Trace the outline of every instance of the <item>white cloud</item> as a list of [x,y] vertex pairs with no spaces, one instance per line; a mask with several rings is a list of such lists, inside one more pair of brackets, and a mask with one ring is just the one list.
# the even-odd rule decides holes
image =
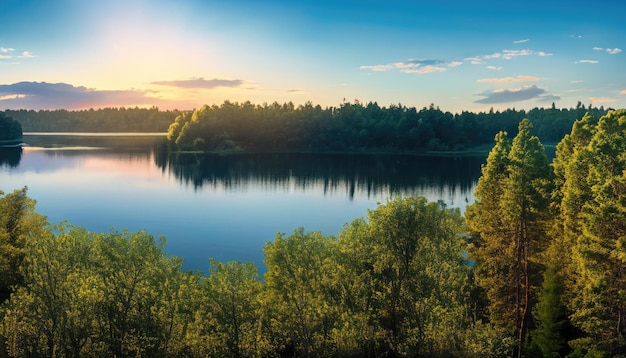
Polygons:
[[499,84],[506,83],[531,82],[540,80],[540,78],[532,76],[526,75],[518,75],[520,76],[513,77],[491,78],[486,78],[477,80],[478,83],[497,83]]
[[537,52],[537,54],[538,56],[543,57],[552,56],[552,54],[551,53],[547,53],[542,51],[541,51]]
[[527,38],[528,39],[525,39],[513,41],[513,43],[518,44],[523,43],[525,43],[531,40]]
[[484,61],[479,57],[467,57],[469,58],[465,58],[464,61],[469,61],[471,64],[476,65],[484,64]]
[[612,48],[607,48],[606,50],[609,54],[614,55],[619,53],[623,51],[619,48],[615,48],[611,49]]
[[428,59],[423,59],[415,60],[411,59],[406,61],[379,65],[364,65],[359,67],[360,69],[378,72],[384,72],[392,70],[399,70],[400,72],[412,74],[424,74],[438,72],[443,72],[447,70],[447,68],[442,66],[452,67],[456,67],[462,64],[462,62],[455,61],[449,62],[440,60]]
[[602,51],[605,50],[601,47],[593,47],[593,50],[598,51]]
[[583,83],[583,81],[581,80],[571,80],[570,83],[574,84],[579,83]]
[[405,73],[425,74],[438,72],[442,72],[446,71],[446,68],[438,66],[428,65],[427,66],[415,68],[416,69],[405,69],[401,71]]
[[580,60],[574,63],[584,63],[595,64],[600,63],[598,62],[600,61],[596,60],[582,59],[584,60]]
[[10,55],[0,55],[0,59],[10,59],[14,57]]
[[486,68],[490,70],[500,70],[504,67],[498,66],[487,66]]
[[5,53],[7,53],[13,51],[15,50],[12,48],[11,48],[0,47],[0,52]]
[[626,88],[625,90],[621,90],[619,93],[619,94],[624,95],[626,95]]
[[33,53],[29,51],[23,51],[21,56],[18,57],[21,58],[33,58],[35,57]]

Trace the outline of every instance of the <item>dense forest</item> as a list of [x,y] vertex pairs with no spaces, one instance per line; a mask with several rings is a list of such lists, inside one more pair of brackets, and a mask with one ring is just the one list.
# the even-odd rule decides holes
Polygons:
[[20,123],[16,120],[3,114],[4,113],[0,112],[0,145],[7,144],[14,144],[17,140],[18,144],[22,139],[22,128]]
[[309,103],[297,106],[290,102],[256,105],[249,102],[235,103],[227,101],[220,105],[206,106],[194,111],[161,111],[157,108],[110,108],[75,111],[59,110],[5,110],[4,115],[18,121],[25,132],[168,132],[168,137],[175,150],[274,152],[335,152],[344,151],[391,152],[456,151],[490,144],[497,132],[505,131],[514,137],[517,131],[517,124],[526,117],[534,124],[535,133],[543,143],[557,143],[569,132],[575,120],[588,113],[599,118],[608,111],[603,108],[586,107],[579,102],[575,108],[535,108],[528,111],[511,109],[476,113],[465,111],[455,114],[443,111],[433,105],[419,109],[399,104],[381,108],[377,103],[345,102],[337,107],[323,107]]
[[464,219],[458,210],[414,197],[393,199],[346,225],[336,237],[299,229],[288,235],[280,233],[264,247],[267,271],[261,279],[252,263],[209,261],[209,275],[181,271],[181,259],[164,254],[164,239],[157,239],[145,232],[92,233],[66,223],[53,226],[35,211],[35,201],[27,196],[27,188],[0,195],[0,287],[3,303],[0,312],[0,353],[7,356],[68,357],[88,356],[215,357],[322,356],[353,357],[506,357],[598,357],[623,356],[626,351],[626,278],[626,110],[617,110],[598,117],[588,113],[578,119],[557,147],[555,160],[550,164],[529,119],[521,119],[514,137],[500,131],[485,163],[475,193],[476,201],[468,207]]
[[433,105],[419,110],[399,104],[381,108],[377,103],[345,102],[338,107],[323,108],[309,103],[296,107],[292,103],[255,105],[249,102],[235,103],[226,101],[221,105],[205,106],[193,112],[181,113],[169,127],[168,140],[180,150],[223,151],[276,151],[387,152],[457,151],[491,143],[496,133],[503,130],[514,136],[517,132],[517,125],[524,118],[528,118],[534,125],[536,134],[544,143],[557,143],[569,132],[575,120],[588,112],[599,117],[607,112],[603,108],[586,108],[578,102],[577,108],[567,109],[544,109],[495,111],[475,113],[464,111],[459,114],[444,112]]
[[147,108],[125,108],[113,108],[93,109],[77,111],[59,110],[5,110],[4,114],[18,121],[25,132],[166,132],[173,119],[181,113],[180,111],[160,111],[157,107]]

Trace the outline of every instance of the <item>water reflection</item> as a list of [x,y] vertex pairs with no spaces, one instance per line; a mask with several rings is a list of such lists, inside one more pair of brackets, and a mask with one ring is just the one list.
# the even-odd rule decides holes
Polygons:
[[5,166],[9,168],[14,168],[18,167],[22,156],[22,147],[0,147],[0,167]]
[[241,190],[252,186],[256,187],[261,186],[270,190],[320,190],[325,194],[337,194],[343,191],[352,200],[355,195],[369,197],[390,197],[410,195],[435,190],[446,196],[453,192],[470,194],[480,174],[480,167],[485,158],[479,157],[428,157],[401,155],[281,154],[233,154],[229,155],[176,153],[158,151],[154,157],[157,166],[175,176],[180,182],[198,189],[205,188],[220,188]]

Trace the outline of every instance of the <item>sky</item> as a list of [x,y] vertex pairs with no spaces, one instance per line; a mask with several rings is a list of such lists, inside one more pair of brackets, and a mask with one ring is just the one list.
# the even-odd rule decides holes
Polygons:
[[432,105],[453,113],[542,107],[573,108],[578,104],[626,109],[626,2],[613,0],[579,1],[441,0],[437,1],[265,0],[106,0],[1,0],[0,9],[0,109],[82,109],[110,107],[152,107],[185,110],[229,102],[314,104],[329,107],[348,102],[376,102],[381,106],[399,104],[420,109]]

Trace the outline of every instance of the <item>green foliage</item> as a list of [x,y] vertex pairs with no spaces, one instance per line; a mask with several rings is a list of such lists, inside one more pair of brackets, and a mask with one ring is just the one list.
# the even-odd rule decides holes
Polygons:
[[545,228],[550,219],[549,200],[551,177],[544,149],[537,137],[531,134],[532,125],[529,120],[525,119],[520,122],[518,132],[510,146],[505,134],[501,133],[496,136],[496,143],[489,156],[476,190],[476,202],[469,207],[466,214],[466,220],[471,233],[473,246],[470,252],[475,262],[477,284],[485,290],[489,303],[488,309],[490,322],[518,336],[517,352],[521,352],[531,323],[531,311],[536,299],[537,287],[541,279],[541,267],[538,263],[541,254],[548,245],[548,237]]
[[31,199],[27,196],[27,187],[5,195],[0,190],[0,303],[6,300],[16,285],[21,285],[24,279],[23,267],[22,263],[25,255],[25,246],[30,240],[46,231],[46,227],[47,223],[45,217],[35,213],[35,201]]
[[462,221],[458,211],[446,209],[441,203],[427,203],[424,198],[395,199],[368,213],[368,221],[356,220],[342,232],[339,242],[342,255],[342,265],[348,270],[342,276],[348,295],[346,299],[351,316],[363,318],[358,322],[361,335],[360,347],[369,347],[368,355],[390,352],[401,355],[424,354],[446,355],[458,354],[462,344],[461,332],[468,326],[467,306],[469,293],[469,269],[462,256],[466,243],[460,235],[462,231]]
[[22,136],[22,127],[20,123],[16,120],[6,115],[0,111],[0,146],[4,142],[19,140],[21,140]]
[[160,111],[157,107],[147,108],[122,108],[104,108],[96,110],[92,109],[76,111],[58,110],[7,110],[3,113],[13,118],[21,124],[21,128],[28,132],[165,132],[174,119],[183,112],[177,110],[171,111]]
[[[517,125],[523,118],[528,117],[539,126],[539,134],[545,141],[556,142],[562,138],[580,113],[580,109],[548,110],[535,108],[527,114],[523,111],[507,110],[503,112],[476,113],[466,112],[454,115],[449,112],[444,112],[432,105],[421,109],[396,105],[381,108],[375,101],[366,104],[345,102],[338,107],[321,108],[310,103],[296,107],[293,103],[255,105],[249,102],[237,103],[227,101],[220,105],[204,106],[190,114],[184,113],[176,118],[169,128],[168,139],[182,150],[231,151],[235,150],[262,151],[364,151],[393,152],[412,152],[430,150],[440,151],[459,150],[488,143],[495,134],[503,130],[513,134],[517,133]],[[605,113],[604,109],[592,109],[597,113]]]
[[[626,158],[626,110],[617,110],[609,113],[599,119],[594,129],[590,120],[582,121],[578,127],[588,124],[582,138],[590,138],[586,146],[583,142],[573,150],[572,160],[565,174],[564,198],[583,198],[582,207],[566,212],[580,220],[571,232],[574,237],[572,268],[572,291],[577,293],[571,297],[572,322],[584,332],[585,336],[572,344],[580,351],[597,352],[607,355],[614,355],[626,349],[626,325],[623,318],[626,314],[626,282],[624,278],[626,227]],[[571,204],[564,201],[564,206],[571,208]],[[575,185],[572,181],[579,181]]]
[[259,336],[261,308],[260,295],[263,288],[262,284],[258,279],[257,268],[251,263],[234,262],[224,263],[218,262],[211,259],[209,277],[202,280],[200,291],[201,295],[199,307],[195,313],[193,322],[187,334],[191,347],[191,352],[196,356],[202,356],[210,352],[213,356],[228,357],[248,357],[255,356],[264,349],[262,337]]

